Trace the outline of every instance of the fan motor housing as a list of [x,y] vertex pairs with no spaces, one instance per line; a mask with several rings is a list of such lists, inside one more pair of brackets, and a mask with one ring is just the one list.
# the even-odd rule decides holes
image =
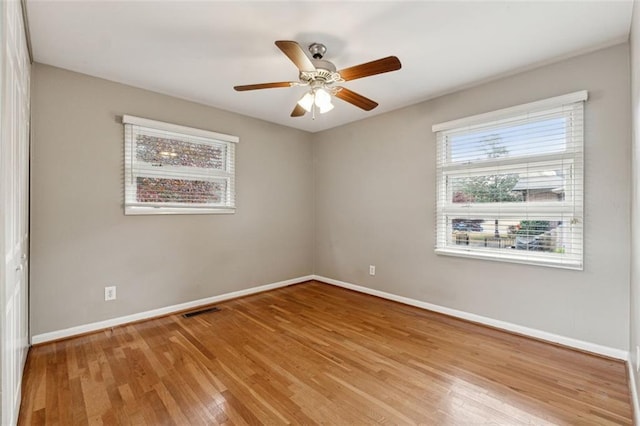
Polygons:
[[314,81],[320,81],[324,83],[332,83],[340,80],[340,76],[336,71],[335,65],[329,61],[317,59],[312,59],[312,62],[316,69],[315,71],[311,72],[300,72],[300,80],[307,83],[310,83]]
[[336,68],[334,64],[328,61],[324,60],[319,60],[314,59],[312,62],[318,71],[326,71],[332,73],[336,72]]

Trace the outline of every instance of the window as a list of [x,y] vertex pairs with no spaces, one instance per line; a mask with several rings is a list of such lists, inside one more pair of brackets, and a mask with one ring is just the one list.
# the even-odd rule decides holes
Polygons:
[[239,141],[237,137],[125,115],[123,121],[125,128],[125,214],[194,214],[233,213],[235,209],[235,144]]
[[436,253],[441,254],[577,269],[583,269],[583,105],[588,93],[583,91],[489,113],[434,125],[433,130],[437,137],[437,188]]

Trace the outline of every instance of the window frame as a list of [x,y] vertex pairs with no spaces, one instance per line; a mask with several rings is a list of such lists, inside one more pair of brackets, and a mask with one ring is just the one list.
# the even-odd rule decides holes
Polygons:
[[[235,214],[235,170],[236,156],[235,151],[239,138],[235,136],[143,118],[123,114],[124,136],[124,215],[190,214]],[[224,163],[224,170],[208,169],[184,166],[165,166],[159,168],[143,161],[137,161],[134,156],[136,140],[138,135],[158,136],[163,135],[173,140],[206,145],[219,146],[223,148],[225,154]],[[225,202],[217,204],[209,203],[202,205],[195,203],[152,203],[137,201],[137,188],[136,181],[137,177],[151,177],[161,179],[198,179],[214,182],[220,180],[225,180]]]
[[[583,270],[584,262],[584,104],[588,97],[587,90],[437,124],[432,127],[437,139],[436,172],[436,254],[570,269]],[[519,118],[531,119],[557,110],[559,116],[566,115],[572,123],[567,125],[567,137],[571,139],[571,150],[554,153],[535,154],[464,162],[451,160],[451,153],[447,138],[454,133],[479,131],[513,123],[514,128]],[[465,243],[461,245],[453,236],[453,220],[456,214],[468,218],[486,219],[492,215],[499,220],[536,220],[547,220],[551,217],[571,217],[569,224],[572,249],[570,253],[556,253],[509,250],[502,248],[476,248]],[[572,170],[569,185],[565,185],[564,201],[540,202],[456,203],[452,201],[454,186],[446,179],[453,177],[466,177],[499,171],[518,170],[528,170],[531,166],[541,170],[566,166]]]

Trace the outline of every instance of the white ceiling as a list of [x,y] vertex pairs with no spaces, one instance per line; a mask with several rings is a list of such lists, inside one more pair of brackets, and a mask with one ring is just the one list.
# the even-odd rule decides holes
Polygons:
[[[344,2],[312,1],[301,2],[185,1],[58,1],[26,0],[35,61],[190,100],[272,122],[313,132],[330,128],[416,103],[482,81],[576,54],[628,40],[633,1],[442,1]],[[297,119],[288,116],[305,89],[300,87],[237,92],[232,89],[234,85],[297,80],[297,69],[274,44],[274,40],[295,40],[305,47],[312,42],[324,43],[328,50],[325,57],[341,69],[390,55],[398,56],[402,63],[402,70],[348,82],[344,86],[378,102],[379,106],[371,112],[365,112],[340,100],[334,100],[335,109],[312,120],[309,114]]]

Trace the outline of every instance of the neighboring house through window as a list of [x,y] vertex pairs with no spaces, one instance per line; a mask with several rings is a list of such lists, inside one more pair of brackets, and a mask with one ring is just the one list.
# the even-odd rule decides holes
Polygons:
[[235,145],[238,141],[238,137],[125,115],[123,121],[125,128],[125,214],[194,214],[233,213],[235,209]]
[[437,232],[436,253],[577,269],[583,269],[583,105],[587,97],[587,91],[575,93],[502,110],[434,125],[433,130],[437,136]]

